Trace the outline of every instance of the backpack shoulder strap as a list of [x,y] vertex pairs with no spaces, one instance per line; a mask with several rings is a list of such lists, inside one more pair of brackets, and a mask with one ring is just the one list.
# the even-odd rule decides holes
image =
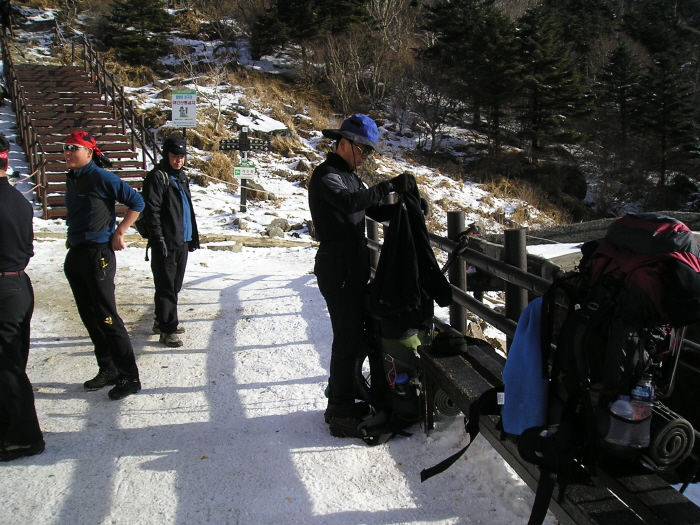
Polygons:
[[498,415],[500,412],[500,407],[498,403],[498,394],[503,392],[503,387],[499,386],[488,390],[481,394],[479,398],[470,405],[468,415],[465,419],[465,427],[470,439],[467,445],[459,451],[436,465],[427,469],[421,470],[421,482],[425,481],[447,469],[463,456],[474,441],[480,431],[479,420],[481,415]]

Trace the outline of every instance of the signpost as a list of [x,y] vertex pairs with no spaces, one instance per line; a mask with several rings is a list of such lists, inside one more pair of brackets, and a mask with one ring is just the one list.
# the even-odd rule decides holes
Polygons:
[[196,90],[172,90],[172,121],[174,126],[183,128],[183,137],[186,137],[186,127],[192,128],[196,127]]
[[240,187],[241,191],[240,209],[241,213],[247,211],[246,198],[247,189],[246,180],[255,178],[256,173],[256,169],[254,165],[248,161],[248,151],[269,151],[270,147],[269,140],[248,137],[248,127],[242,127],[237,140],[224,140],[220,141],[220,150],[225,151],[238,150],[241,154],[241,163],[234,166],[234,177],[241,181]]

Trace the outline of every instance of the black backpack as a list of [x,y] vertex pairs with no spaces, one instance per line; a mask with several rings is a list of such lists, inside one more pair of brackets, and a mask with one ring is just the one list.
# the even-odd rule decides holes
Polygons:
[[[151,234],[147,224],[144,217],[142,212],[137,219],[133,224],[134,227],[142,238],[149,240]],[[166,188],[169,184],[169,178],[166,172],[159,170],[155,170],[157,180],[161,180],[162,183]]]
[[399,327],[389,321],[367,315],[363,351],[357,360],[355,374],[358,397],[369,403],[372,409],[372,415],[357,427],[363,434],[363,441],[370,446],[382,444],[397,435],[410,436],[406,429],[423,419],[424,412],[421,394],[421,384],[419,376],[419,358],[417,352],[419,346],[427,342],[429,332],[424,329]]
[[[691,424],[677,417],[662,429],[656,428],[658,439],[645,450],[612,444],[605,440],[613,417],[608,407],[620,395],[628,395],[644,373],[652,375],[658,399],[669,395],[673,385],[673,376],[685,325],[700,319],[700,252],[690,230],[678,220],[655,214],[630,214],[614,222],[609,229],[605,239],[584,244],[579,269],[555,281],[540,302],[540,326],[527,331],[535,344],[521,345],[535,353],[524,360],[538,363],[529,379],[520,367],[515,375],[504,372],[505,386],[486,391],[471,407],[466,426],[472,443],[479,431],[479,414],[501,414],[504,433],[517,430],[518,451],[522,458],[539,466],[541,475],[529,524],[543,522],[556,482],[563,491],[575,460],[585,465],[594,477],[599,461],[642,461],[648,468],[661,471],[679,466],[692,450],[694,434]],[[536,395],[525,399],[519,392],[539,391],[544,383],[540,421],[523,430],[505,417],[510,413],[521,414]],[[462,451],[420,474],[423,481],[446,469],[467,451],[468,445]],[[517,385],[518,399],[509,398],[509,376],[533,384]],[[508,409],[508,402],[522,404],[514,411]]]

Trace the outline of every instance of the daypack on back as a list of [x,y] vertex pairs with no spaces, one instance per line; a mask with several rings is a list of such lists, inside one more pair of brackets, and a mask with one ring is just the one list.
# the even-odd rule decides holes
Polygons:
[[[648,451],[610,444],[605,439],[613,418],[608,407],[620,395],[628,395],[644,373],[652,374],[658,399],[670,392],[684,326],[700,319],[700,251],[691,231],[680,221],[657,214],[628,214],[611,225],[604,240],[584,243],[579,270],[555,281],[541,301],[541,333],[528,329],[529,341],[517,341],[522,323],[532,321],[532,312],[524,311],[511,347],[532,355],[507,360],[503,376],[505,387],[488,391],[471,406],[467,428],[472,442],[478,431],[478,414],[501,413],[503,430],[518,435],[518,451],[524,459],[540,466],[541,476],[529,524],[542,523],[558,476],[562,491],[575,458],[594,473],[596,463],[603,458],[642,459],[645,465],[659,470],[679,465],[692,449],[694,432],[686,421],[674,421],[673,431],[679,439],[650,444]],[[447,468],[467,450],[462,451],[440,464],[421,473],[423,481]],[[673,462],[657,462],[654,446],[669,449],[682,446],[683,450],[665,450],[673,455]],[[533,406],[536,398],[522,396],[541,389],[544,381],[543,405]],[[539,363],[540,373],[520,363]],[[508,374],[510,364],[518,373]],[[497,406],[497,397],[505,405]]]
[[[150,236],[150,231],[144,217],[144,214],[142,213],[133,224],[133,225],[141,237],[148,240]],[[156,170],[156,176],[160,177],[160,181],[166,188],[169,184],[169,179],[168,174],[161,170]]]

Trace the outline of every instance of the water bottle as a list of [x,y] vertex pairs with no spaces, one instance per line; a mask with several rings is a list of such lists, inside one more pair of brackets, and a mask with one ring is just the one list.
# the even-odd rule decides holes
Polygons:
[[626,446],[630,446],[631,435],[633,427],[634,412],[630,400],[630,396],[620,395],[616,401],[610,406],[610,412],[614,415],[610,417],[610,425],[608,433],[605,439],[608,442],[617,445]]
[[630,439],[630,445],[636,448],[644,448],[648,447],[650,440],[651,419],[654,400],[654,387],[652,383],[652,376],[649,374],[644,374],[632,391],[631,396],[631,403],[634,414],[634,420],[638,422],[635,426]]
[[403,372],[396,374],[395,379],[395,389],[398,395],[404,396],[407,394],[409,386],[409,379],[410,379],[408,374]]

